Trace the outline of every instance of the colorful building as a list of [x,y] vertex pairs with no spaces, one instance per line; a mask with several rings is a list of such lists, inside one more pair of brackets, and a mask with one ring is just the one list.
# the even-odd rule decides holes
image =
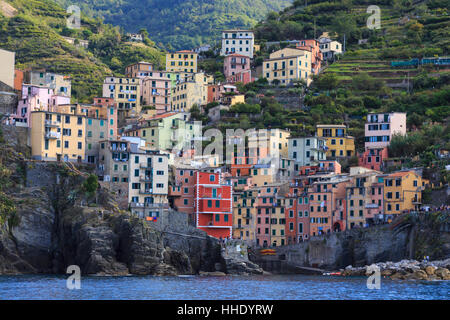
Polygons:
[[225,184],[222,180],[220,169],[215,172],[196,172],[195,191],[195,200],[194,204],[196,219],[196,224],[197,228],[206,231],[208,235],[218,238],[228,238],[232,237],[232,229],[233,221],[232,217],[233,211],[232,186]]
[[62,161],[81,162],[85,159],[86,125],[86,116],[81,114],[71,113],[58,113],[46,111],[36,111],[31,113],[31,120],[33,124],[30,135],[31,139],[32,159],[48,161]]
[[252,82],[251,70],[250,63],[250,59],[248,56],[240,54],[229,54],[224,59],[224,74],[226,79],[228,83],[233,83],[240,82],[246,84]]
[[253,31],[249,30],[244,30],[237,29],[233,30],[226,30],[222,31],[222,45],[220,53],[221,56],[226,56],[232,54],[237,54],[244,55],[252,59],[254,55],[254,35]]
[[175,87],[172,88],[172,111],[183,112],[188,112],[195,104],[199,107],[207,104],[207,95],[208,77],[203,73],[197,73],[187,79],[178,82]]
[[288,152],[289,158],[293,159],[295,163],[295,171],[298,171],[300,166],[311,166],[318,165],[319,161],[326,160],[326,139],[317,137],[299,137],[295,138],[291,137],[288,140]]
[[312,81],[311,76],[312,56],[311,52],[294,48],[284,48],[284,49],[271,53],[269,59],[264,60],[263,67],[262,76],[266,78],[270,84],[277,80],[281,84],[287,85],[292,83],[297,80],[304,80],[308,87]]
[[320,49],[323,55],[324,60],[330,61],[334,61],[336,59],[337,55],[339,55],[343,53],[343,47],[341,43],[337,41],[335,41],[329,38],[327,33],[326,32],[318,38]]
[[156,71],[152,72],[149,72],[147,76],[142,80],[142,105],[148,107],[146,106],[154,107],[156,111],[156,114],[161,114],[166,112],[171,111],[171,97],[172,89],[176,84],[173,74],[163,71]]
[[197,66],[198,54],[192,51],[188,50],[181,50],[183,51],[178,51],[174,53],[166,53],[166,72],[176,72],[197,73]]
[[126,118],[132,116],[136,116],[140,113],[141,109],[141,105],[140,101],[141,93],[140,78],[126,78],[112,77],[108,77],[104,79],[103,88],[103,97],[112,98],[117,104],[119,115],[119,121],[122,121]]
[[5,51],[7,50],[0,49],[0,81],[12,88],[14,88],[15,62],[15,52]]
[[182,166],[178,165],[172,169],[174,177],[174,180],[169,188],[169,199],[172,208],[176,210],[187,214],[191,224],[195,225],[196,218],[194,208],[196,175],[197,169],[191,166]]
[[382,148],[368,148],[360,155],[359,156],[359,166],[367,168],[374,170],[381,171],[383,168],[383,161],[388,158],[388,149],[389,148],[386,147]]
[[254,246],[256,243],[256,207],[254,206],[257,198],[253,195],[255,191],[249,189],[244,191],[233,192],[233,238],[238,239],[244,240],[248,245]]
[[320,71],[322,67],[323,55],[320,49],[320,45],[318,40],[312,39],[308,39],[306,40],[300,40],[296,47],[296,48],[310,52],[311,56],[311,74],[317,75]]
[[124,140],[106,140],[100,142],[100,147],[98,171],[99,181],[102,181],[102,186],[108,188],[111,192],[115,193],[117,198],[119,207],[126,211],[129,207],[128,195],[129,187],[129,163],[131,148],[131,142]]
[[169,112],[169,113],[160,114],[142,121],[140,125],[124,129],[124,136],[133,137],[139,137],[145,141],[145,145],[148,149],[170,151],[176,149],[179,151],[190,149],[192,143],[192,139],[196,136],[201,136],[201,123],[187,120],[188,115],[184,113]]
[[344,125],[317,125],[317,131],[316,136],[322,138],[326,138],[326,145],[328,149],[326,155],[328,157],[333,158],[346,157],[350,157],[355,155],[355,148],[354,137],[347,135],[347,127]]
[[347,217],[347,227],[351,229],[356,226],[361,227],[365,227],[378,221],[383,214],[383,207],[382,186],[379,185],[377,176],[382,173],[381,172],[361,167],[350,167],[350,182],[346,188],[346,195],[348,212]]
[[55,96],[62,96],[70,98],[71,96],[71,80],[70,76],[65,75],[61,75],[44,71],[46,70],[29,70],[24,73],[24,83],[36,86],[45,87],[52,89]]
[[125,68],[125,77],[130,78],[142,78],[142,79],[149,76],[152,72],[154,68],[152,63],[141,61],[142,62],[135,63],[130,65]]
[[131,212],[142,218],[150,217],[157,218],[161,217],[163,212],[169,210],[168,193],[168,156],[157,151],[153,151],[142,149],[132,145],[130,154],[129,165],[129,180],[128,201],[130,205]]
[[418,210],[422,202],[422,192],[425,188],[425,186],[429,183],[416,172],[411,170],[409,171],[401,171],[390,174],[383,175],[379,175],[379,182],[384,184],[384,213],[388,218],[406,212]]
[[287,183],[274,183],[261,186],[250,189],[254,192],[258,192],[255,204],[256,208],[256,245],[262,247],[286,245],[286,239],[285,196],[289,187]]
[[396,112],[391,113],[371,114],[367,115],[367,121],[365,124],[365,149],[382,149],[388,146],[394,134],[406,135],[406,113]]
[[335,231],[341,231],[345,229],[344,221],[345,221],[343,202],[345,202],[346,186],[348,182],[348,178],[344,176],[339,176],[332,175],[319,177],[318,181],[313,182],[308,189],[310,222],[310,236],[314,236],[329,233]]

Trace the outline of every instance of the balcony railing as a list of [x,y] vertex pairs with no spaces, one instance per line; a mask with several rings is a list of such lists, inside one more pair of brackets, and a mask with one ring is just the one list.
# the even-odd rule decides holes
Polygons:
[[140,176],[140,181],[143,182],[151,182],[153,181],[153,177],[151,176]]
[[45,120],[45,126],[48,127],[56,127],[60,126],[60,122],[58,121]]
[[45,133],[45,138],[50,139],[60,139],[61,135],[61,133],[55,132],[49,132]]
[[149,188],[151,189],[143,189],[145,190],[140,189],[139,192],[141,194],[147,194],[145,195],[153,194],[153,188]]

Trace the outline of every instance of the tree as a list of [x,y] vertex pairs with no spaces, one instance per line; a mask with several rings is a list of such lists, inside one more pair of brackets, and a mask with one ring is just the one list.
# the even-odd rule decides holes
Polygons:
[[98,188],[99,184],[98,183],[98,178],[96,175],[92,174],[84,181],[83,186],[85,191],[89,194],[94,194]]
[[314,76],[314,82],[318,89],[323,90],[331,90],[336,88],[338,84],[338,79],[336,74],[331,72],[327,72],[319,76]]

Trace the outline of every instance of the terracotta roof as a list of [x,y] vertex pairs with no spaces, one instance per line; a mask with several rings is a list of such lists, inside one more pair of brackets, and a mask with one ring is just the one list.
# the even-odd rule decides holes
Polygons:
[[191,53],[196,54],[196,53],[190,50],[181,50],[179,51],[174,52],[177,53]]
[[407,175],[411,173],[415,173],[412,171],[404,171],[400,172],[395,172],[387,176],[392,177],[402,177]]
[[178,114],[177,112],[173,112],[169,113],[166,113],[153,116],[155,117],[149,118],[143,121],[149,121],[157,119],[161,119],[165,118]]

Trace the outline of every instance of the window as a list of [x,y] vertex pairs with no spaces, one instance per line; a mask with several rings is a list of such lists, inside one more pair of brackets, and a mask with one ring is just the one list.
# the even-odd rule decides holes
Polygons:
[[215,180],[215,176],[214,175],[210,175],[210,180],[209,178],[210,182],[214,182]]

